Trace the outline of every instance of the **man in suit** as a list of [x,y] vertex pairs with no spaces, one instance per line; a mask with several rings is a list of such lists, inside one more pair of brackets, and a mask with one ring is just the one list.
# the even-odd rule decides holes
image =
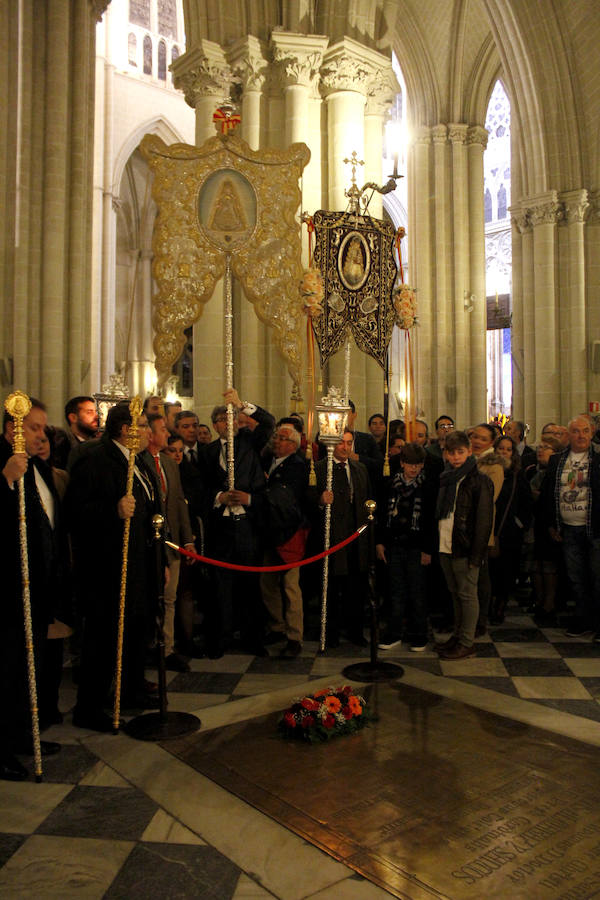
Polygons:
[[190,410],[185,410],[178,413],[175,417],[175,432],[180,435],[184,443],[184,449],[185,459],[191,464],[198,467],[200,465],[201,445],[198,441],[198,432],[199,424],[197,415]]
[[[331,492],[326,490],[327,476],[327,459],[319,460],[315,467],[317,482],[317,489],[309,489],[313,502],[322,512],[328,503],[332,503],[330,542],[332,546],[348,537],[361,525],[367,521],[366,501],[371,495],[371,486],[366,466],[351,458],[355,434],[347,428],[342,439],[334,449],[333,488]],[[330,556],[328,596],[328,646],[334,647],[338,646],[343,625],[351,642],[358,646],[368,645],[363,633],[364,615],[364,602],[368,592],[368,534],[366,530],[355,542]]]
[[[38,455],[44,439],[47,422],[45,406],[31,397],[32,407],[23,424],[27,453],[13,454],[13,421],[7,412],[4,416],[3,438],[0,448],[0,550],[3,574],[2,653],[0,657],[0,685],[3,701],[2,727],[0,731],[0,778],[8,780],[23,780],[29,774],[15,754],[32,754],[31,714],[25,646],[22,579],[20,555],[19,510],[17,482],[24,476],[31,611],[34,655],[38,680],[42,668],[48,625],[53,619],[54,607],[61,597],[65,563],[64,544],[61,540],[60,507],[50,469]],[[42,755],[58,752],[61,747],[57,743],[41,741]]]
[[383,452],[371,434],[357,431],[354,427],[357,416],[355,405],[349,398],[348,403],[350,410],[347,421],[347,428],[353,437],[352,447],[349,453],[348,459],[355,462],[360,462],[366,467],[371,483],[376,484],[382,476],[383,466]]
[[[293,560],[283,559],[276,549],[295,536],[301,538],[306,489],[308,485],[308,471],[305,463],[299,454],[301,434],[291,423],[278,424],[273,441],[273,458],[267,474],[267,491],[269,522],[264,559],[264,566],[276,565]],[[303,599],[299,584],[300,569],[296,567],[281,573],[262,573],[260,582],[263,602],[267,612],[267,623],[270,630],[265,643],[272,643],[287,638],[287,643],[280,653],[282,658],[294,658],[301,653],[303,634]],[[303,544],[300,538],[298,549],[298,561],[303,555]]]
[[[211,416],[212,424],[219,437],[205,447],[202,459],[206,496],[205,522],[207,555],[225,561],[258,566],[262,557],[261,541],[266,499],[266,482],[260,459],[259,452],[269,438],[274,424],[274,418],[264,410],[250,403],[242,403],[236,390],[232,389],[224,394],[225,402],[233,404],[235,413],[242,411],[259,423],[253,432],[246,429],[238,433],[237,417],[234,426],[234,490],[228,488],[227,441],[227,405],[215,406]],[[262,622],[258,575],[243,573],[241,578],[232,570],[214,567],[212,575],[213,587],[206,609],[207,652],[210,658],[220,658],[232,641],[234,629],[234,602],[237,601],[242,643],[256,655],[268,655],[262,643]]]
[[[129,452],[127,440],[131,419],[128,401],[122,401],[109,410],[102,439],[80,455],[73,466],[66,501],[74,559],[77,594],[84,620],[79,687],[73,722],[77,726],[100,731],[112,731],[112,719],[102,711],[108,697],[115,667],[124,523],[126,519],[130,519],[123,658],[122,703],[123,708],[152,708],[158,705],[156,698],[148,694],[144,674],[146,645],[154,626],[157,598],[155,550],[153,543],[152,516],[161,510],[152,474],[140,457],[136,457],[132,498],[126,494]],[[139,450],[145,450],[148,442],[148,425],[144,414],[138,420]]]
[[[169,434],[164,416],[157,414],[150,414],[147,421],[150,427],[148,447],[140,454],[155,477],[155,488],[160,499],[162,513],[166,520],[164,536],[189,550],[195,551],[194,537],[191,527],[188,508],[182,488],[178,464],[160,452],[168,445]],[[175,652],[174,640],[175,608],[181,561],[180,554],[167,547],[167,558],[169,566],[169,579],[164,591],[164,624],[165,664],[167,669],[182,672],[189,672],[189,664],[181,655]],[[187,558],[186,563],[194,561]]]

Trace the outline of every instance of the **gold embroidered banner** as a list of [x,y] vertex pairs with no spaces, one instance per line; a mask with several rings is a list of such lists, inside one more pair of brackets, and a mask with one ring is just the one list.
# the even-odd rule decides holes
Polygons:
[[154,345],[159,382],[165,382],[185,343],[184,330],[199,318],[225,268],[226,253],[231,255],[233,271],[260,319],[274,329],[276,343],[296,384],[301,380],[303,304],[297,287],[302,276],[300,228],[296,216],[301,198],[298,181],[311,155],[305,144],[297,143],[283,151],[273,150],[254,151],[233,132],[208,139],[201,147],[183,144],[167,145],[155,135],[146,135],[139,146],[154,175],[153,193],[158,209],[153,238],[153,273],[159,289],[153,304]]
[[375,358],[384,369],[388,346],[395,322],[395,314],[392,302],[392,291],[397,273],[393,252],[396,231],[392,224],[365,216],[320,210],[314,214],[315,244],[313,263],[322,273],[325,292],[322,314],[312,319],[320,351],[322,365],[344,346],[350,332],[360,350]]

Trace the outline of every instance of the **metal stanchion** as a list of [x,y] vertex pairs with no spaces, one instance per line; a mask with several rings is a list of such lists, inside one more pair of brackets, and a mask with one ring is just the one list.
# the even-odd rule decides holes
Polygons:
[[374,515],[376,508],[376,502],[368,499],[365,504],[369,512],[368,516],[369,524],[369,599],[371,610],[370,660],[349,665],[342,670],[345,677],[358,681],[369,682],[382,682],[401,678],[404,673],[402,666],[389,662],[378,661],[379,621],[375,583],[375,551],[374,528]]
[[136,739],[148,741],[161,741],[183,736],[198,730],[201,725],[200,719],[192,714],[167,710],[168,705],[166,679],[164,628],[165,609],[164,596],[164,564],[162,532],[164,517],[158,513],[153,518],[156,576],[159,592],[156,622],[157,630],[158,660],[158,678],[160,707],[158,712],[143,714],[132,719],[122,728],[128,735]]

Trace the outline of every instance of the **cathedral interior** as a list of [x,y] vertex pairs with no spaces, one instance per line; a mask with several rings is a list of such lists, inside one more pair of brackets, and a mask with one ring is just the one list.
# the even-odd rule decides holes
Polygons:
[[[505,409],[528,424],[533,443],[543,425],[600,408],[600,12],[597,0],[228,0],[19,0],[0,4],[2,92],[0,142],[0,379],[4,395],[18,388],[46,402],[51,423],[61,425],[66,398],[99,392],[115,372],[142,397],[158,386],[154,225],[157,215],[148,161],[139,147],[144,137],[199,147],[215,135],[212,113],[229,98],[240,112],[239,135],[252,151],[279,151],[302,142],[311,153],[300,179],[296,237],[306,265],[309,239],[300,226],[300,211],[345,210],[352,152],[363,162],[358,179],[384,184],[395,159],[403,176],[395,193],[371,200],[370,214],[407,229],[402,245],[408,280],[418,293],[419,325],[414,337],[417,402],[427,422],[444,412],[465,428]],[[402,668],[397,679],[362,685],[342,672],[370,653],[345,643],[321,656],[314,640],[291,662],[240,655],[192,660],[192,672],[169,676],[169,709],[196,714],[203,724],[196,735],[162,743],[83,732],[69,724],[76,691],[67,668],[60,694],[65,721],[43,735],[64,745],[62,753],[45,761],[44,781],[0,784],[0,895],[7,897],[175,897],[369,900],[373,898],[589,898],[600,896],[599,842],[600,659],[597,643],[537,625],[515,600],[502,626],[477,641],[478,657],[446,664],[433,653],[382,652]],[[233,298],[233,372],[239,393],[280,416],[307,402],[282,356],[279,332],[236,283]],[[170,362],[173,390],[203,420],[223,393],[226,358],[223,286],[219,282],[205,305],[182,301],[178,314],[180,356]],[[276,736],[277,718],[296,696],[349,681],[363,694],[378,718],[359,734],[316,747]],[[380,366],[352,347],[350,385],[362,428],[383,402]],[[503,309],[511,395],[502,406],[502,337],[489,318]],[[506,162],[484,164],[493,130],[504,142]],[[323,375],[330,385],[344,380],[344,354],[335,355]],[[348,266],[348,279],[359,278],[363,258]]]

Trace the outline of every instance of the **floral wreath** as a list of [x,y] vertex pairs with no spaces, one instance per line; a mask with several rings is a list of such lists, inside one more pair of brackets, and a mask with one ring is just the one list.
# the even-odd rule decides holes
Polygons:
[[319,269],[311,267],[304,271],[302,279],[300,283],[300,292],[304,301],[304,308],[307,315],[313,319],[319,316],[323,313],[322,304],[324,296],[324,287],[322,275]]
[[330,687],[319,690],[312,694],[296,699],[284,713],[279,721],[278,726],[284,737],[305,740],[313,743],[328,740],[337,735],[353,734],[364,727],[373,717],[363,697],[355,693],[349,685],[334,689]]
[[396,324],[402,329],[407,330],[418,324],[417,313],[416,291],[407,284],[402,283],[393,289],[392,300],[394,309],[396,316]]

